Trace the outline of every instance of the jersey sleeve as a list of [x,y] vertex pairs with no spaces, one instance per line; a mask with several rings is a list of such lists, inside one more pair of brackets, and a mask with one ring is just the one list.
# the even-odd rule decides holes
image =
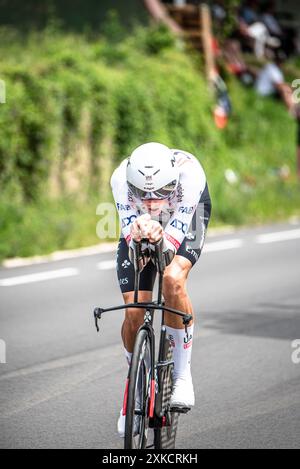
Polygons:
[[206,182],[206,176],[199,162],[194,160],[185,160],[183,157],[179,162],[179,166],[182,168],[179,182],[181,195],[176,205],[173,213],[168,223],[165,228],[164,236],[166,241],[172,245],[176,252],[179,248],[187,233],[193,217],[199,203],[201,195],[205,188]]
[[273,66],[269,68],[270,76],[272,83],[276,85],[280,85],[280,84],[284,83],[284,78],[283,74],[279,68],[277,66],[273,65]]
[[130,233],[131,226],[135,219],[137,218],[138,214],[137,210],[132,205],[128,192],[128,187],[126,179],[126,167],[127,163],[125,159],[117,169],[113,173],[110,181],[113,195],[117,211],[119,216],[121,228],[122,233],[128,245],[131,239]]

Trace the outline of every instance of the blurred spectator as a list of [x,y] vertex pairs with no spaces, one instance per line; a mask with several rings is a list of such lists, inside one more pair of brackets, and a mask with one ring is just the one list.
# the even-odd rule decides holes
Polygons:
[[283,36],[283,32],[281,27],[278,22],[275,16],[275,6],[273,1],[268,1],[262,8],[262,13],[260,18],[263,23],[267,28],[270,34],[271,35],[279,38]]
[[266,46],[271,47],[279,47],[281,43],[277,37],[273,37],[259,15],[258,7],[259,7],[257,0],[249,0],[244,3],[239,12],[238,19],[238,27],[239,29],[238,34],[235,38],[239,39],[244,50],[249,50],[254,52],[257,58],[263,58],[265,54],[265,50]]
[[285,53],[281,50],[277,51],[273,62],[266,64],[258,75],[256,82],[256,89],[258,94],[262,96],[272,96],[280,98],[284,103],[292,116],[296,119],[297,127],[297,144],[296,155],[297,175],[300,182],[300,104],[295,102],[293,96],[293,90],[289,84],[285,82],[282,66],[286,57]]
[[280,40],[281,46],[280,46],[288,56],[294,52],[296,48],[296,30],[290,27],[288,28],[283,28],[278,21],[276,17],[275,2],[270,0],[262,7],[261,21],[266,27],[270,35]]
[[280,40],[276,37],[270,36],[269,32],[266,26],[261,22],[255,22],[247,28],[247,32],[248,36],[254,40],[254,52],[257,58],[263,58],[265,55],[265,50],[267,46],[270,47],[278,48],[281,44]]
[[281,69],[283,63],[285,59],[285,54],[281,51],[277,51],[273,61],[266,64],[259,73],[257,77],[255,86],[258,94],[262,96],[281,96],[281,92],[282,86],[285,82],[283,73]]
[[239,19],[247,25],[250,25],[254,23],[258,20],[258,4],[257,0],[249,0],[244,3],[240,10]]
[[212,6],[212,12],[214,20],[215,21],[221,25],[223,23],[227,16],[226,10],[224,6],[224,2],[221,0],[217,1],[215,1]]

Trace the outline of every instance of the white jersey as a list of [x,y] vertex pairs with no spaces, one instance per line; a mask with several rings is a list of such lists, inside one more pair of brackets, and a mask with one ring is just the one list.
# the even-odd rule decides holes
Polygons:
[[[176,189],[168,201],[168,210],[169,215],[164,228],[164,237],[167,244],[170,243],[173,247],[169,246],[176,252],[180,246],[187,232],[200,199],[201,195],[205,188],[206,184],[206,177],[203,169],[196,157],[187,152],[174,149],[172,151],[179,169],[179,181]],[[141,206],[141,201],[134,197],[128,186],[126,178],[126,170],[128,157],[116,168],[111,178],[111,185],[116,206],[119,214],[123,234],[128,244],[131,238],[130,233],[132,224],[137,217],[143,213]]]
[[265,66],[257,76],[256,85],[256,89],[258,93],[262,96],[270,96],[276,92],[276,86],[280,84],[284,83],[284,77],[282,72],[277,65],[273,63],[270,63]]

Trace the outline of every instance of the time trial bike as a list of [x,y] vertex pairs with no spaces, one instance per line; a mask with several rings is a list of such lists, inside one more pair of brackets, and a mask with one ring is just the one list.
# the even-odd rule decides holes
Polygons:
[[[133,260],[135,272],[134,302],[108,308],[96,307],[93,312],[97,331],[99,331],[99,321],[104,313],[121,309],[138,308],[145,310],[144,317],[144,322],[139,329],[136,336],[133,354],[126,381],[123,404],[123,415],[126,416],[124,445],[124,449],[140,449],[153,447],[157,449],[175,448],[175,443],[179,417],[179,413],[186,413],[191,409],[187,407],[171,407],[170,402],[173,383],[173,371],[174,363],[172,359],[172,345],[166,333],[165,320],[165,311],[182,317],[186,333],[188,325],[192,319],[192,315],[165,306],[162,295],[163,276],[166,267],[162,250],[162,242],[150,245],[145,239],[140,243],[135,243]],[[139,284],[141,269],[140,265],[145,256],[150,258],[157,268],[158,276],[158,285],[157,300],[149,302],[138,302]],[[162,311],[157,361],[155,357],[155,333],[153,325],[153,321],[155,310]],[[154,437],[151,443],[149,428],[154,430]]]

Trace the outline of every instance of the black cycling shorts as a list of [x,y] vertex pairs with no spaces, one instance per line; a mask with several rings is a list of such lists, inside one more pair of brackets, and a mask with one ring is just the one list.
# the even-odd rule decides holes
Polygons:
[[[185,237],[176,254],[186,258],[194,265],[200,257],[203,246],[208,225],[211,213],[211,201],[207,184],[202,194],[197,208],[195,212],[188,230]],[[119,241],[117,252],[117,272],[120,288],[123,293],[134,290],[134,268],[132,263],[130,262],[128,254],[129,250],[125,237],[121,237]],[[150,260],[143,270],[140,275],[140,284],[139,289],[142,291],[152,291],[156,276],[156,268]]]

